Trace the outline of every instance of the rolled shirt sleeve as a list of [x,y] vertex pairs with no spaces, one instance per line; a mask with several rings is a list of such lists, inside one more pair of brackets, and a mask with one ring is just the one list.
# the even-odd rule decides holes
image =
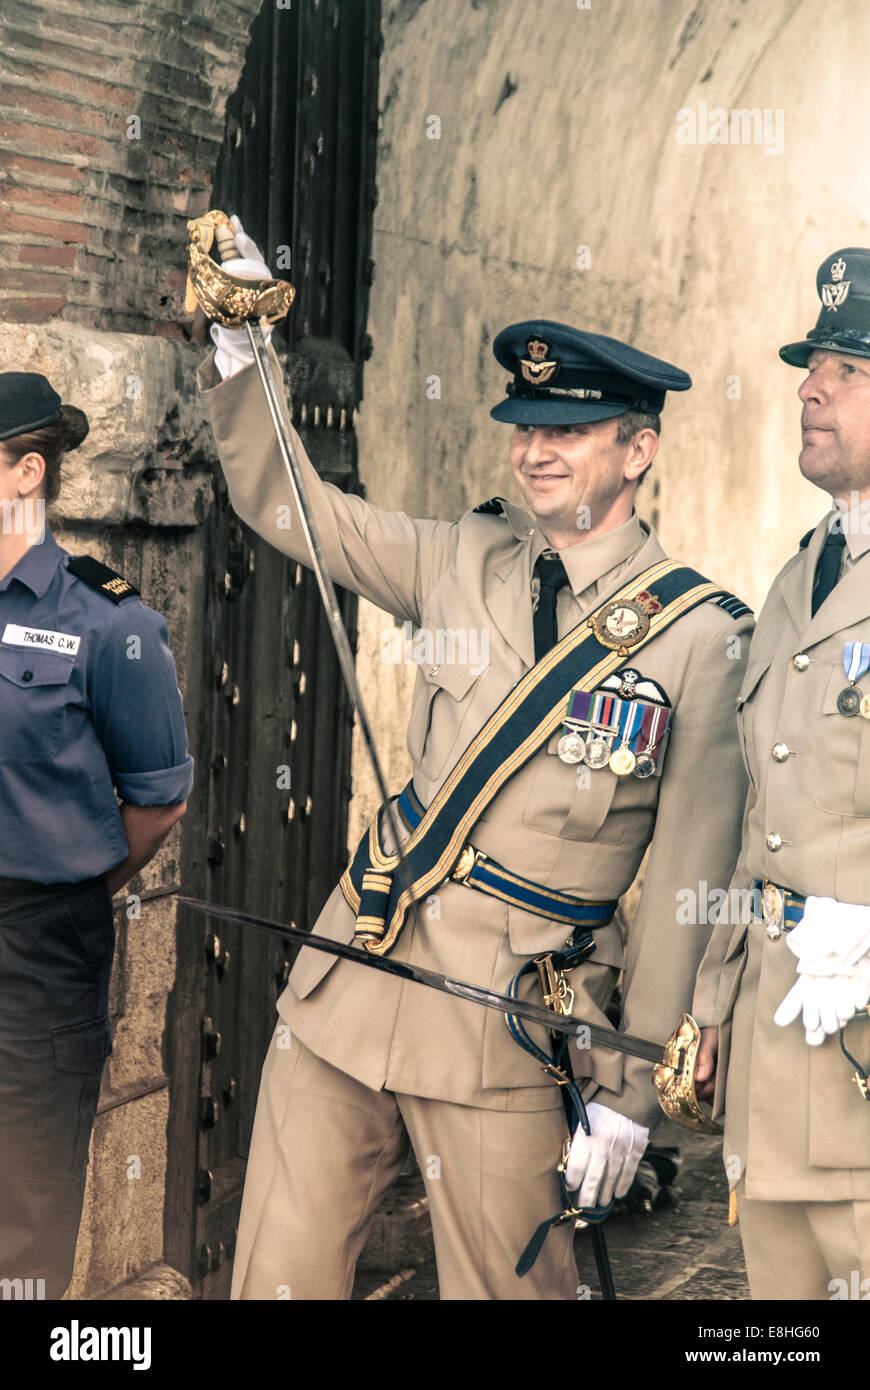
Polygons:
[[113,625],[102,635],[96,657],[89,670],[89,696],[93,723],[103,748],[117,793],[123,801],[142,807],[177,804],[187,799],[192,786],[194,760],[188,753],[182,701],[163,617],[137,600],[119,605]]

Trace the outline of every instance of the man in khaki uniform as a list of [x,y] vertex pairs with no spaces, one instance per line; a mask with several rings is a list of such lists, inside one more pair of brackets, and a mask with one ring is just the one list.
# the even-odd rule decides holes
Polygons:
[[[557,902],[605,904],[594,957],[570,974],[575,1016],[609,1027],[603,1010],[625,965],[623,1027],[650,1039],[665,1039],[686,1003],[708,935],[703,903],[695,926],[678,921],[678,892],[727,883],[735,862],[745,781],[735,738],[734,711],[751,623],[741,602],[702,583],[699,600],[641,649],[636,635],[664,619],[667,563],[657,537],[633,512],[634,492],[657,449],[658,414],[667,390],[691,385],[683,372],[611,339],[540,321],[512,326],[496,339],[495,354],[511,373],[508,398],[491,413],[514,423],[510,463],[529,512],[499,498],[449,523],[384,511],[321,481],[293,433],[332,579],[429,635],[475,631],[488,639],[486,666],[450,651],[419,669],[407,738],[414,778],[404,796],[425,809],[438,797],[467,746],[544,653],[598,609],[625,639],[628,661],[607,649],[614,668],[600,722],[615,708],[671,719],[667,742],[653,733],[646,777],[564,760],[559,725],[472,822],[477,865],[501,873],[501,887],[487,892],[457,867],[410,909],[390,954],[501,992],[528,958],[563,947],[569,931]],[[561,1207],[555,1167],[566,1130],[559,1087],[510,1037],[501,1014],[303,948],[278,1007],[279,1024],[264,1067],[236,1252],[233,1298],[346,1299],[374,1211],[413,1145],[428,1189],[442,1299],[569,1299],[577,1296],[571,1222],[556,1228],[526,1279],[513,1268],[534,1227]],[[244,366],[245,335],[214,327],[218,350],[199,371],[234,509],[260,534],[302,563],[309,559],[300,524],[278,528],[291,498],[254,365]],[[592,1134],[576,1136],[568,1171],[583,1206],[626,1192],[658,1112],[648,1065],[606,1050],[571,1048],[588,1107]],[[626,954],[612,913],[651,843],[645,886]],[[316,931],[346,943],[355,937],[355,915],[339,885],[320,914]],[[267,272],[241,231],[236,239],[250,274]],[[520,996],[542,1002],[539,987],[524,979]],[[616,592],[628,600],[600,610]]]
[[[849,248],[827,257],[816,277],[822,307],[817,325],[804,341],[781,348],[782,359],[809,372],[801,384],[803,444],[799,462],[802,474],[832,496],[835,508],[817,525],[775,580],[758,622],[738,703],[743,752],[751,783],[744,821],[742,849],[729,899],[700,969],[693,1011],[704,1031],[698,1065],[699,1094],[726,1112],[724,1154],[737,1208],[753,1298],[795,1299],[868,1296],[870,1269],[870,1109],[838,1044],[838,1029],[846,1023],[845,1045],[862,1071],[870,1067],[870,1021],[862,1011],[870,993],[870,703],[870,645],[870,461],[870,250]],[[740,912],[739,894],[756,896],[755,920]]]

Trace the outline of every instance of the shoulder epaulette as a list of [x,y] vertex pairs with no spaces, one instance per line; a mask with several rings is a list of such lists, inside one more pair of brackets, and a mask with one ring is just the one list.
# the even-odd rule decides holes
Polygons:
[[129,597],[139,595],[140,591],[127,580],[109,567],[90,556],[70,556],[67,567],[70,572],[88,586],[98,591],[113,603],[118,604]]
[[498,497],[494,497],[480,504],[473,509],[475,513],[486,514],[504,514],[504,499]]
[[732,618],[736,620],[752,612],[751,608],[733,594],[725,593],[715,600],[716,604],[725,610]]
[[813,535],[816,528],[814,526],[802,537],[799,543],[799,549],[806,549]]

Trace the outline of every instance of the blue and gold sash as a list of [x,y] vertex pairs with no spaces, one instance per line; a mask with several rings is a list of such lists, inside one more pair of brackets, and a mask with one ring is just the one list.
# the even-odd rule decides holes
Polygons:
[[402,848],[411,887],[403,886],[396,871],[399,856],[382,851],[378,811],[339,882],[344,896],[356,916],[355,938],[373,954],[385,954],[393,945],[403,925],[408,908],[448,878],[472,827],[507,780],[519,770],[563,722],[566,701],[571,690],[581,685],[591,691],[625,662],[625,655],[600,643],[592,623],[602,610],[654,587],[658,606],[643,637],[632,643],[632,656],[685,613],[711,599],[723,598],[722,607],[731,596],[695,571],[665,559],[636,576],[579,623],[518,681],[461,755]]

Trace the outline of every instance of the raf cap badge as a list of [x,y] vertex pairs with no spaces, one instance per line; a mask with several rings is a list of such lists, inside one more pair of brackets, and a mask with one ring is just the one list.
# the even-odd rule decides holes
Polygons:
[[649,630],[651,615],[660,610],[661,606],[657,596],[642,590],[634,599],[613,601],[587,620],[600,643],[623,656],[627,655],[630,649],[644,638]]
[[550,380],[558,370],[559,364],[557,359],[548,360],[550,347],[543,339],[533,337],[527,341],[526,348],[528,355],[528,359],[520,359],[520,367],[523,378],[532,384],[541,385]]

